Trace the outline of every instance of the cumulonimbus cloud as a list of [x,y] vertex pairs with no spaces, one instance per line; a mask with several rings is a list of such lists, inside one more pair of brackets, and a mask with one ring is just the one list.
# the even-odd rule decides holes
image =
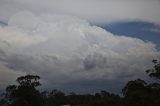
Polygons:
[[[63,86],[65,84],[73,82],[86,81],[93,81],[97,80],[104,81],[118,81],[120,77],[124,81],[131,79],[144,76],[145,70],[152,66],[151,60],[160,56],[160,52],[156,48],[154,44],[150,42],[145,42],[139,39],[130,37],[113,35],[113,34],[99,27],[90,25],[87,21],[74,16],[62,15],[52,15],[46,14],[40,15],[36,15],[31,12],[26,11],[16,14],[10,18],[7,26],[0,27],[0,64],[10,70],[15,76],[27,73],[30,74],[37,74],[41,76],[44,84],[49,87],[53,87],[51,85]],[[0,68],[4,70],[6,68]],[[14,74],[19,73],[21,74]]]

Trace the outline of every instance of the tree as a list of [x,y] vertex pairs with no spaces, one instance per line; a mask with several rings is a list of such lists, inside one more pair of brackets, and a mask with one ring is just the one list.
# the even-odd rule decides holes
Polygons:
[[141,90],[139,89],[143,90],[144,89],[146,84],[147,84],[144,80],[139,79],[132,81],[131,82],[130,80],[122,90],[122,92],[124,96],[127,96],[131,93],[136,90]]
[[61,106],[65,104],[66,104],[65,94],[63,92],[56,89],[55,89],[50,92],[48,97],[49,103],[51,106]]
[[7,101],[6,100],[2,98],[1,100],[0,98],[0,106],[6,106],[7,102],[6,104]]
[[[124,102],[126,106],[158,106],[160,103],[160,84],[156,82],[157,83],[153,83],[147,84],[144,80],[139,79],[132,81],[131,82],[130,80],[122,90],[122,92],[124,96]],[[146,72],[151,78],[155,78],[159,80],[160,80],[160,61],[156,60],[153,60],[154,67],[150,69],[146,70]]]
[[18,77],[16,81],[19,83],[19,86],[29,87],[33,87],[34,88],[41,85],[39,81],[40,77],[36,75],[28,75],[24,76]]
[[131,81],[130,80],[122,90],[122,92],[124,96],[124,102],[125,106],[151,106],[146,102],[148,102],[147,97],[148,99],[148,92],[146,88],[147,84],[146,82],[140,79],[136,79],[138,80]]
[[153,77],[160,80],[160,61],[156,60],[151,61],[153,62],[154,66],[153,68],[146,70],[146,73],[149,74],[150,77]]
[[36,75],[28,75],[24,76],[18,77],[16,81],[17,81],[18,85],[9,85],[6,89],[6,97],[8,100],[8,105],[15,106],[43,106],[43,101],[42,97],[40,93],[36,88],[37,87],[41,85],[39,81],[40,77]]

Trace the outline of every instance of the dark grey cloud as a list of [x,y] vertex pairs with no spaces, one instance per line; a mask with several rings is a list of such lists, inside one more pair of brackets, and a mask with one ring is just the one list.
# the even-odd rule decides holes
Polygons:
[[2,21],[0,21],[0,26],[4,26],[8,25],[8,24]]
[[100,68],[107,68],[108,67],[107,64],[107,59],[105,58],[106,57],[100,54],[96,54],[96,53],[92,55],[89,55],[85,58],[83,62],[84,64],[84,68],[87,70],[93,69],[97,67]]

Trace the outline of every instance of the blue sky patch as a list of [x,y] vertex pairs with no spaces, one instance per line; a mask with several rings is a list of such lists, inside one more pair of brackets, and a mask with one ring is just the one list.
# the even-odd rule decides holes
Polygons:
[[155,24],[146,22],[140,22],[136,21],[138,22],[122,22],[112,23],[108,24],[98,25],[99,26],[114,34],[119,35],[126,35],[126,36],[139,38],[145,41],[150,41],[156,44],[159,49],[160,47],[160,26],[156,26]]

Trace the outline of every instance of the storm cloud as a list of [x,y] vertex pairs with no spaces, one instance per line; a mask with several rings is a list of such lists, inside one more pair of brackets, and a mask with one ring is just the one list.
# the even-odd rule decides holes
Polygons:
[[[130,37],[122,36],[118,36],[111,33],[97,26],[92,26],[88,21],[79,18],[75,16],[68,15],[46,14],[37,15],[29,11],[23,11],[13,15],[9,20],[7,25],[0,27],[0,62],[1,70],[0,72],[4,76],[0,78],[6,81],[13,80],[13,78],[4,79],[8,76],[13,75],[15,78],[20,75],[31,74],[36,74],[42,76],[42,83],[44,84],[43,88],[49,89],[54,87],[61,88],[65,88],[68,83],[68,87],[72,85],[72,89],[76,88],[78,83],[80,87],[80,91],[84,90],[83,85],[87,90],[92,86],[85,86],[85,82],[92,83],[90,84],[96,88],[94,89],[101,89],[94,86],[101,84],[102,89],[105,89],[106,86],[102,85],[108,83],[113,82],[118,84],[120,79],[124,83],[129,80],[141,77],[145,78],[145,70],[152,67],[151,60],[160,56],[160,51],[156,50],[156,45],[150,42],[143,41],[139,39]],[[3,72],[11,73],[9,74],[4,74]]]

